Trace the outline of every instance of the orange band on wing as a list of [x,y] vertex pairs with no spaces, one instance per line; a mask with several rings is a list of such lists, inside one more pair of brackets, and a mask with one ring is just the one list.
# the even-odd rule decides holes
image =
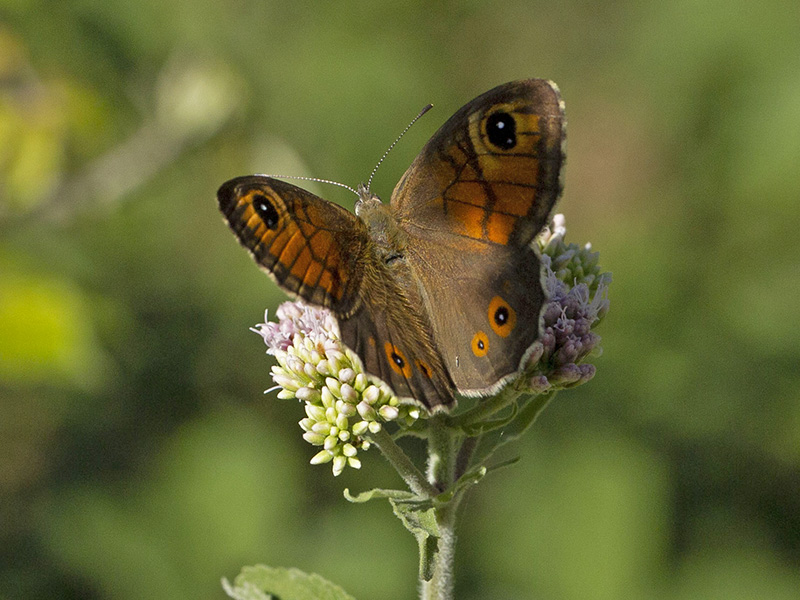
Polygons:
[[[476,239],[483,239],[483,227],[482,225],[485,213],[484,208],[458,201],[447,202],[447,211],[454,224],[458,225],[457,233]],[[473,182],[473,186],[480,188],[481,184]]]

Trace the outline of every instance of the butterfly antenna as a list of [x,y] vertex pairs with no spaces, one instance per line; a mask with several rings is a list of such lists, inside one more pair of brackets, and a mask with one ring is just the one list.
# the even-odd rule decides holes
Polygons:
[[337,186],[347,189],[358,196],[358,192],[354,188],[342,183],[330,180],[311,177],[268,174],[261,174],[265,177],[270,177],[278,179],[289,179],[311,181],[321,183],[331,184]]
[[405,134],[414,124],[420,118],[434,106],[432,104],[428,104],[418,113],[389,147],[384,153],[370,174],[366,188],[368,192],[371,187],[371,183],[377,171],[389,153]]

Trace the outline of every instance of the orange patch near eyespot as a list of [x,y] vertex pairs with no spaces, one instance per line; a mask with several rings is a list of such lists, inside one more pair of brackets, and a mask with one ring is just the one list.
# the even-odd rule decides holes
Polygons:
[[518,133],[522,133],[533,137],[541,132],[539,121],[540,121],[540,115],[518,112],[516,118],[518,130],[517,128]]
[[[312,230],[304,233],[309,237],[308,244],[315,256],[321,258],[328,257],[332,246],[334,246],[335,242],[331,234],[325,231],[319,231],[315,232]],[[329,264],[331,262],[325,261]]]
[[431,379],[431,371],[427,364],[419,360],[415,360],[415,364],[418,369],[426,378]]
[[531,156],[523,155],[499,155],[486,154],[478,156],[478,164],[484,178],[491,183],[509,181],[530,186],[535,186],[537,182],[539,164],[537,159]]
[[501,337],[507,337],[515,327],[516,323],[516,313],[512,307],[503,299],[499,296],[495,296],[490,302],[488,309],[488,320],[494,332]]
[[[248,206],[249,211],[245,211],[243,215],[243,221],[246,227],[251,230],[257,230],[258,226],[263,224],[263,220],[258,214],[253,211],[251,206]],[[250,213],[246,220],[244,218],[244,214]]]
[[471,348],[474,355],[478,357],[483,357],[488,353],[489,347],[489,339],[485,332],[479,330],[474,336],[471,342]]
[[323,270],[323,265],[319,261],[313,260],[308,267],[302,282],[305,285],[315,288],[319,287],[319,283]]
[[512,184],[504,183],[493,183],[492,188],[496,201],[492,208],[498,212],[520,217],[527,215],[530,211],[534,204],[536,195],[536,189],[529,187],[517,186]]
[[251,236],[254,241],[252,246],[254,251],[258,245],[267,243],[270,234],[275,234],[265,226],[263,222],[258,222],[254,229],[250,230]]
[[240,200],[237,206],[237,211],[244,203],[244,207],[238,217],[239,220],[244,223],[247,223],[251,217],[255,214],[255,210],[253,208],[251,203]]
[[402,376],[407,379],[411,377],[411,366],[408,362],[404,354],[394,345],[389,342],[386,342],[384,348],[387,359],[390,366],[397,374]]
[[[289,242],[295,230],[289,231],[288,227],[282,230],[278,230],[275,236],[270,243],[270,254],[274,256],[277,260],[279,258],[280,254]],[[263,235],[262,243],[266,243],[270,233],[269,231]]]
[[295,231],[286,244],[281,250],[277,260],[285,267],[289,268],[294,262],[300,254],[306,247],[305,241],[303,237],[296,229]]

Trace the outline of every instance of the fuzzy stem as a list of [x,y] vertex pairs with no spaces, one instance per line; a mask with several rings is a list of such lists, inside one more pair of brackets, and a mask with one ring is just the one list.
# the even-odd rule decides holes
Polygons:
[[455,456],[453,440],[453,430],[449,426],[445,416],[434,416],[429,421],[428,456],[428,470],[427,474],[428,482],[441,492],[452,484],[455,465]]
[[383,428],[378,433],[370,435],[370,439],[374,442],[384,456],[392,465],[401,476],[412,492],[424,497],[433,497],[438,493],[434,486],[429,483],[421,471],[415,466],[411,460],[400,447]]
[[431,581],[420,581],[420,600],[454,600],[454,566],[456,537],[455,532],[455,525],[458,501],[457,500],[436,512],[440,535],[438,542],[438,551],[435,556],[433,575]]
[[[420,598],[424,600],[453,600],[454,595],[455,523],[459,500],[455,497],[452,501],[436,509],[436,517],[440,535],[433,565],[433,578],[429,581],[420,581]],[[428,482],[441,492],[453,484],[456,465],[456,452],[454,436],[456,429],[450,427],[446,417],[436,416],[429,420],[430,432],[428,440]]]

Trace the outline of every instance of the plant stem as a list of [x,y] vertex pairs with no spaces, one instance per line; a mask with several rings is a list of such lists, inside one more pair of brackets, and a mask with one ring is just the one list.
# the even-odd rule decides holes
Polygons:
[[435,556],[433,575],[431,581],[421,581],[420,590],[420,600],[454,600],[454,566],[456,537],[455,532],[455,527],[458,499],[455,500],[436,512],[440,535],[438,542],[438,550]]
[[439,491],[447,489],[452,482],[455,467],[454,460],[453,430],[449,427],[446,418],[441,416],[434,416],[429,421],[428,456],[428,470],[427,474],[428,482]]
[[[439,531],[438,545],[433,567],[433,576],[430,581],[420,581],[420,600],[453,600],[454,594],[455,523],[459,498],[455,497],[449,502],[436,508],[435,514]],[[454,441],[454,428],[449,427],[447,419],[441,416],[431,418],[428,442],[428,482],[438,490],[443,491],[453,484],[456,465],[456,451]]]
[[420,470],[415,466],[411,460],[386,431],[383,429],[376,434],[371,434],[370,438],[376,445],[384,456],[392,465],[401,476],[412,492],[420,496],[427,497],[433,497],[438,493],[436,488],[428,481]]

